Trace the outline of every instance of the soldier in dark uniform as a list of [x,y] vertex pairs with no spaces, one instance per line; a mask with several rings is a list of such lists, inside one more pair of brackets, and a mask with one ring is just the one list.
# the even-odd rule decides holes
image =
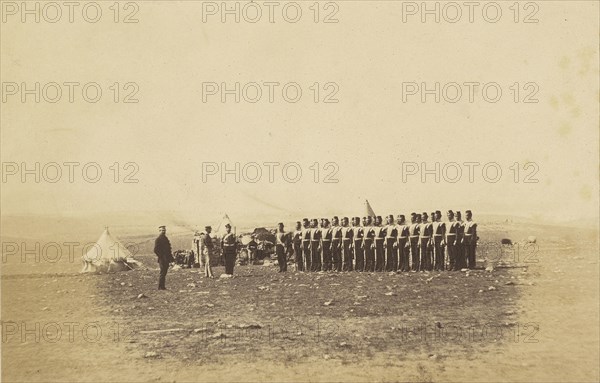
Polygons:
[[375,262],[374,243],[375,235],[374,228],[372,225],[372,220],[370,216],[366,218],[365,223],[363,227],[363,244],[365,259],[365,271],[370,272],[375,272]]
[[410,250],[412,261],[412,271],[415,272],[420,270],[420,257],[418,243],[419,245],[419,236],[420,222],[419,215],[413,212],[411,215],[411,224],[409,227],[409,236]]
[[159,226],[159,235],[155,240],[154,253],[157,255],[160,268],[158,290],[166,290],[166,276],[168,271],[169,265],[173,260],[171,245],[169,240],[166,235],[166,226]]
[[300,221],[297,221],[295,230],[292,234],[292,242],[295,262],[297,271],[304,271],[304,263],[302,253],[302,225]]
[[353,226],[352,228],[353,238],[353,244],[352,246],[353,250],[353,254],[355,261],[355,265],[354,269],[360,272],[364,271],[364,254],[363,239],[364,233],[363,228],[360,224],[360,217],[354,217],[352,222]]
[[464,244],[464,223],[462,220],[460,211],[456,211],[456,218],[457,226],[456,224],[457,231],[455,251],[456,255],[456,260],[458,271],[467,267],[466,262]]
[[252,264],[256,258],[257,256],[257,251],[258,245],[255,239],[255,235],[251,235],[251,241],[249,242],[247,246],[249,258],[249,263]]
[[342,229],[339,225],[339,218],[335,215],[332,220],[332,229],[331,227],[332,235],[332,245],[331,252],[332,250],[333,270],[341,273],[342,269]]
[[317,272],[321,270],[322,265],[320,253],[321,237],[321,231],[318,227],[318,223],[317,219],[313,219],[311,223],[311,241],[310,243],[312,263],[312,271]]
[[441,211],[437,211],[433,213],[432,222],[432,228],[433,236],[432,240],[434,259],[434,270],[439,271],[445,271],[445,261],[444,257],[443,246],[445,234],[445,226],[443,222],[441,222]]
[[375,234],[374,237],[375,243],[374,241],[375,261],[375,271],[380,272],[385,271],[385,255],[384,250],[385,236],[385,232],[382,226],[382,220],[381,216],[377,216],[375,220],[375,225],[373,229]]
[[276,239],[275,243],[276,251],[279,267],[279,272],[287,272],[287,260],[286,255],[289,245],[289,238],[288,234],[284,230],[284,223],[278,223],[278,228],[276,232]]
[[472,219],[472,213],[470,210],[466,210],[465,214],[466,216],[466,221],[464,225],[464,240],[465,254],[467,262],[467,268],[472,269],[476,268],[476,256],[477,234],[477,225]]
[[312,271],[312,259],[310,246],[311,240],[311,236],[312,232],[310,227],[310,223],[308,219],[304,217],[303,221],[302,238],[302,248],[303,256],[305,264],[304,271],[308,272]]
[[332,267],[332,244],[333,234],[332,230],[329,226],[329,222],[327,218],[322,220],[321,237],[321,246],[323,267],[323,271],[331,271]]
[[384,246],[386,257],[385,266],[386,264],[385,270],[389,272],[398,270],[398,250],[397,245],[398,229],[395,224],[394,217],[393,215],[389,215],[386,219],[386,225],[384,229],[385,239]]
[[410,256],[409,251],[410,247],[409,238],[409,227],[406,223],[405,215],[398,215],[397,224],[397,246],[399,258],[399,262],[398,269],[400,271],[406,272],[410,271],[410,262],[409,260]]
[[458,224],[455,220],[453,211],[448,209],[447,215],[448,221],[445,225],[445,240],[446,253],[448,260],[448,270],[454,271],[459,270],[456,255],[455,248],[456,250],[457,228]]
[[431,249],[432,225],[428,220],[428,216],[426,212],[423,212],[421,216],[422,217],[422,221],[419,228],[419,245],[421,257],[420,261],[421,263],[421,271],[432,271]]
[[225,273],[229,275],[233,275],[236,257],[236,239],[235,235],[231,231],[231,226],[228,222],[225,226],[226,232],[221,239],[221,246],[223,253],[225,264]]
[[350,223],[348,217],[342,217],[342,227],[341,231],[342,235],[342,270],[347,272],[353,270],[353,263],[352,265],[353,255],[352,247],[353,241],[353,229],[347,225]]

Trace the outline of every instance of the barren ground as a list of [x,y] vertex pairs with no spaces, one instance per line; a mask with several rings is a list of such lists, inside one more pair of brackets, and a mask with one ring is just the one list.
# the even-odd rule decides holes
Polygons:
[[[148,268],[119,274],[77,275],[78,265],[29,265],[9,260],[2,265],[2,381],[264,381],[598,381],[599,342],[598,323],[598,233],[544,226],[533,229],[513,225],[506,227],[490,227],[479,235],[488,242],[503,237],[521,239],[527,234],[537,235],[539,246],[535,254],[502,255],[507,266],[489,271],[390,274],[384,273],[278,273],[275,267],[237,266],[234,279],[205,279],[195,268],[169,272],[166,291],[156,291],[158,269],[153,255],[137,256]],[[176,328],[173,332],[144,332]],[[214,268],[217,278],[224,268]]]

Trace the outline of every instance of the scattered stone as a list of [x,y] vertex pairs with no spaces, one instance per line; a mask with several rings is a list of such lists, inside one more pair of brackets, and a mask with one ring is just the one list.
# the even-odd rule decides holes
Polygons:
[[40,310],[42,311],[46,311],[50,308],[47,307],[45,307]]
[[506,285],[514,285],[516,284],[512,281],[509,281],[504,284]]
[[488,287],[489,292],[490,291],[493,291],[497,289],[495,288],[497,287],[492,286]]
[[150,352],[145,352],[147,353],[143,356],[146,358],[153,358],[158,357],[158,354],[157,353],[153,351],[148,351]]
[[479,290],[478,293],[483,293],[483,290]]
[[387,292],[383,295],[390,296],[395,296],[398,294],[394,294],[396,293],[389,291],[391,292]]
[[262,325],[254,323],[255,324],[240,324],[238,327],[241,329],[258,329],[262,328]]
[[226,336],[225,334],[221,332],[216,332],[218,333],[212,334],[212,335],[207,338],[209,338],[213,339],[226,338]]
[[330,355],[326,354],[325,353],[324,358],[325,360],[329,360],[330,359]]
[[333,304],[333,300],[329,301],[324,302],[324,304],[325,306],[329,306]]
[[143,293],[140,293],[137,297],[137,299],[146,298],[148,297]]
[[209,308],[215,307],[214,306],[214,304],[210,303],[208,303],[205,305]]
[[120,285],[123,286],[125,285],[125,282],[121,282]]
[[199,333],[208,331],[208,329],[206,328],[198,328],[193,330],[194,332],[195,333]]

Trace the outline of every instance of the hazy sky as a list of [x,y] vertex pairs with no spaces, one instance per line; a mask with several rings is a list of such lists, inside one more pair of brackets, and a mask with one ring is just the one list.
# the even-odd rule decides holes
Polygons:
[[[114,23],[110,2],[101,2],[102,20],[87,24],[76,9],[74,23],[68,23],[66,7],[60,22],[21,23],[19,13],[1,24],[3,102],[1,106],[2,214],[157,210],[227,212],[233,217],[275,213],[320,214],[362,214],[363,199],[368,198],[378,213],[454,209],[540,216],[597,217],[599,172],[598,2],[538,2],[537,23],[521,22],[533,10],[521,8],[517,24],[509,2],[501,2],[502,18],[496,23],[486,22],[477,8],[471,24],[466,13],[459,22],[421,22],[417,14],[404,23],[401,3],[382,1],[337,1],[336,23],[322,23],[322,18],[336,9],[322,7],[316,24],[310,2],[299,2],[303,15],[296,24],[284,21],[281,11],[286,2],[274,10],[275,23],[268,23],[268,8],[262,3],[263,16],[259,22],[220,22],[219,13],[203,21],[202,2],[138,2],[137,24]],[[223,184],[218,173],[203,180],[203,162],[235,164],[278,162],[273,183],[269,183],[266,165],[259,183],[235,182],[231,174]],[[458,182],[435,182],[432,174],[422,184],[419,172],[403,180],[403,162],[443,167],[449,163],[479,162],[471,184],[466,165]],[[62,166],[63,176],[57,183],[35,182],[30,175],[23,184],[10,163],[78,163],[72,184],[68,180],[68,167]],[[424,104],[419,93],[402,98],[414,83],[433,89],[436,84],[459,83],[463,96],[454,103],[428,95]],[[203,99],[203,83],[226,83],[231,90],[239,82],[242,101],[235,103],[231,94],[223,104],[220,91]],[[479,85],[470,103],[467,82],[497,83],[503,93],[496,103],[485,101]],[[99,183],[86,182],[80,172],[84,163],[96,162],[103,172]],[[95,104],[82,99],[82,86],[95,81],[102,89],[102,98]],[[285,180],[280,172],[284,163],[297,163],[303,172],[296,184]],[[297,82],[303,95],[297,103],[286,102],[282,95],[283,84]],[[63,94],[56,104],[44,101],[44,84],[58,82]],[[496,163],[503,173],[497,184],[485,180],[481,174],[485,163]],[[256,104],[244,100],[244,84],[258,82],[263,95]],[[35,103],[33,94],[21,102],[21,82],[31,89],[40,82],[41,103]],[[136,167],[122,168],[128,161],[137,164],[136,183],[121,182]],[[136,104],[122,101],[136,87],[123,88],[129,82],[137,83]],[[66,82],[80,82],[70,104]],[[117,161],[122,169],[115,184],[110,166]],[[323,183],[324,177],[337,167],[336,183]],[[268,101],[268,82],[276,82],[273,104]],[[445,86],[447,99],[455,97],[456,85]],[[114,103],[115,92],[108,87],[120,83],[119,102]],[[320,164],[319,182],[314,181],[313,163]],[[245,87],[247,99],[256,97],[254,86]],[[519,183],[514,181],[514,162],[520,164]],[[56,98],[54,86],[46,86],[47,98]],[[525,176],[534,171],[536,183],[524,183]],[[337,103],[322,102],[333,91]],[[321,84],[316,104],[313,83]],[[445,167],[449,178],[457,176],[452,167]],[[496,86],[492,84],[487,95],[493,99]],[[539,103],[523,103],[527,95]],[[132,10],[121,9],[120,20]],[[515,104],[515,82],[520,90]],[[15,92],[9,83],[18,83],[19,89]],[[256,174],[246,166],[249,179]],[[487,175],[495,178],[493,166]],[[324,169],[329,161],[337,166]],[[294,98],[294,87],[287,94]]]

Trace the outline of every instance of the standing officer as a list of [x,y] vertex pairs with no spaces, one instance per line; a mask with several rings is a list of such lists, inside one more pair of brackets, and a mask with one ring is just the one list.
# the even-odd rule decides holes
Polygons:
[[287,261],[286,256],[287,250],[289,246],[289,238],[288,234],[284,230],[284,223],[278,223],[278,228],[276,232],[276,253],[278,261],[279,267],[279,272],[287,272]]
[[374,228],[372,225],[372,219],[369,215],[364,221],[364,226],[363,231],[364,235],[363,240],[363,244],[365,259],[365,271],[370,272],[375,272],[375,261],[374,246],[375,233]]
[[445,226],[443,222],[441,222],[441,213],[438,209],[438,211],[434,212],[432,218],[432,226],[433,236],[432,240],[434,257],[434,270],[439,271],[444,271],[445,267],[445,262],[444,257],[443,248],[445,233]]
[[202,256],[200,251],[201,247],[201,241],[202,237],[199,231],[195,231],[195,233],[193,239],[192,249],[195,256],[195,257],[194,267],[202,267]]
[[464,228],[464,242],[467,265],[468,269],[474,269],[476,265],[476,255],[477,233],[477,225],[472,219],[472,214],[471,210],[466,210],[465,214],[466,216],[466,220]]
[[317,219],[312,219],[311,226],[311,240],[310,244],[311,252],[312,271],[317,272],[321,270],[322,263],[321,262],[320,251],[321,235],[321,231],[318,227],[318,223]]
[[428,220],[428,216],[426,212],[423,212],[421,216],[422,217],[422,221],[419,227],[419,243],[421,258],[421,271],[432,271],[432,263],[430,251],[431,249],[432,225]]
[[333,270],[338,272],[342,271],[342,229],[339,225],[339,218],[335,215],[332,220],[332,229],[331,227],[332,235],[332,252],[333,266]]
[[445,225],[446,229],[445,239],[446,249],[449,265],[448,266],[448,270],[454,271],[461,270],[458,266],[456,255],[456,250],[457,228],[458,224],[455,220],[454,216],[454,212],[452,210],[448,210],[447,215],[448,221]]
[[455,249],[456,257],[456,261],[458,270],[460,270],[467,267],[465,255],[464,238],[464,231],[465,227],[461,217],[461,212],[457,210],[456,214],[457,230],[456,245]]
[[312,267],[312,263],[310,245],[312,232],[310,227],[310,223],[307,217],[303,219],[302,240],[302,248],[303,256],[305,263],[304,271],[310,272]]
[[321,236],[321,240],[322,262],[323,262],[322,269],[324,271],[331,271],[332,267],[332,239],[333,233],[329,225],[328,219],[324,218],[322,220]]
[[[349,222],[348,217],[342,217],[342,227],[341,231],[342,235],[342,271],[352,271],[353,269],[352,261],[353,257],[352,247],[353,243],[353,237],[354,233],[352,228],[348,226]],[[353,221],[354,224],[354,218]]]
[[412,271],[416,272],[420,270],[419,240],[420,220],[419,215],[413,212],[411,215],[411,224],[409,227],[409,235],[410,251],[412,259]]
[[154,253],[157,255],[160,268],[158,290],[166,290],[166,276],[168,271],[169,265],[173,258],[172,255],[172,251],[170,242],[166,235],[166,226],[159,226],[159,235],[155,240]]
[[385,271],[385,258],[384,249],[385,237],[385,233],[382,226],[382,217],[378,215],[375,219],[374,233],[375,247],[374,245],[375,255],[375,271],[380,272]]
[[404,215],[398,215],[397,224],[397,246],[399,258],[399,262],[398,269],[400,271],[406,272],[410,271],[409,250],[410,249],[409,238],[410,233],[408,224],[406,226],[406,220]]
[[225,226],[226,232],[221,239],[221,246],[223,253],[225,264],[225,274],[233,276],[234,267],[236,258],[236,239],[235,235],[231,231],[231,226],[228,222]]
[[213,253],[214,246],[212,238],[210,234],[212,230],[211,226],[206,226],[205,229],[206,234],[204,235],[203,244],[203,248],[202,252],[204,253],[205,269],[205,276],[209,278],[214,278],[211,265],[211,256]]
[[360,272],[364,271],[364,250],[363,243],[364,231],[360,224],[360,217],[354,217],[352,223],[353,242],[352,246],[353,250],[353,255],[355,259],[355,265],[354,269]]
[[295,230],[292,235],[292,241],[294,254],[296,265],[296,271],[304,271],[304,263],[302,253],[302,225],[300,221],[297,221]]
[[385,237],[384,246],[386,255],[385,268],[386,271],[398,271],[398,250],[397,245],[398,229],[395,223],[394,216],[390,214],[386,219],[386,225],[384,229]]

